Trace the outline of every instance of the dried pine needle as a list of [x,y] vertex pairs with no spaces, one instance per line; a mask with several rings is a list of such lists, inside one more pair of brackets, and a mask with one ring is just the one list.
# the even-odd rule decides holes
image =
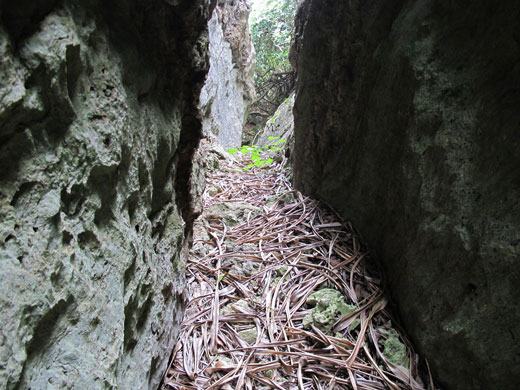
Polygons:
[[[243,170],[248,161],[237,159],[221,161],[222,170],[207,174],[207,188],[217,188],[221,191],[206,191],[203,195],[204,211],[218,204],[249,203],[253,208],[237,214],[235,222],[228,220],[228,216],[206,218],[206,212],[196,222],[193,247],[190,252],[187,267],[188,298],[183,323],[172,361],[165,376],[163,389],[351,389],[368,390],[391,389],[434,389],[430,375],[419,376],[428,363],[420,360],[405,336],[400,333],[396,341],[406,359],[396,362],[384,346],[392,326],[392,318],[386,307],[386,298],[379,284],[380,278],[375,267],[351,225],[342,223],[331,210],[294,190],[279,165],[269,169]],[[313,292],[335,290],[334,299],[310,300]],[[356,309],[342,312],[347,305]]]

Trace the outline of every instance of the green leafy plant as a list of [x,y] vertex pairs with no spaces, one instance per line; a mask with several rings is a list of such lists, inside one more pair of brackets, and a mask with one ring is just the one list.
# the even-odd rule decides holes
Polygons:
[[263,146],[251,145],[244,145],[240,148],[231,148],[227,150],[232,155],[237,153],[246,154],[250,154],[251,163],[247,165],[246,170],[256,167],[260,167],[272,164],[274,161],[269,152],[281,151],[282,149],[281,145],[287,141],[273,136],[272,137],[268,137],[268,141],[273,141],[268,144]]
[[255,77],[257,84],[261,84],[267,80],[273,73],[288,72],[291,68],[288,57],[294,28],[294,18],[299,1],[291,0],[269,0],[266,7],[262,13],[258,14],[252,14],[250,20],[252,39],[256,52],[256,62]]

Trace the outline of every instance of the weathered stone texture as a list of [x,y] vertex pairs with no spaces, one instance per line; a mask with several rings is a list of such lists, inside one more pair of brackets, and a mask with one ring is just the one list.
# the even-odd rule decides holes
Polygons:
[[298,40],[293,53],[298,73],[295,109],[295,143],[294,172],[296,185],[305,192],[325,200],[359,228],[384,265],[390,288],[405,326],[429,361],[437,379],[447,389],[517,389],[520,376],[520,203],[520,37],[518,30],[520,3],[511,0],[498,2],[442,1],[359,1],[307,0],[300,10],[297,30]]
[[223,32],[224,38],[230,45],[232,56],[232,61],[234,65],[239,71],[239,79],[242,86],[245,99],[249,102],[253,101],[256,95],[254,82],[255,52],[251,37],[249,26],[249,15],[251,11],[251,7],[248,0],[218,0],[216,10]]
[[220,1],[213,14],[209,24],[210,69],[200,97],[200,107],[203,124],[204,133],[216,135],[219,143],[227,148],[240,146],[242,142],[242,129],[245,122],[250,105],[255,96],[253,76],[254,70],[254,52],[248,26],[248,17],[250,9],[245,0]]
[[4,0],[0,8],[0,206],[0,389],[157,389],[171,352],[181,314],[183,283],[181,254],[184,242],[184,216],[191,214],[188,184],[193,148],[201,134],[195,101],[207,70],[207,32],[208,6],[204,1],[176,2],[135,0],[101,1],[54,1]]
[[268,139],[271,137],[277,137],[278,140],[286,140],[285,145],[283,145],[284,153],[287,157],[291,157],[294,146],[294,123],[293,110],[295,95],[293,92],[277,109],[272,117],[268,119],[265,126],[257,135],[253,141],[253,144],[260,146],[264,146],[269,144],[273,144],[274,140]]

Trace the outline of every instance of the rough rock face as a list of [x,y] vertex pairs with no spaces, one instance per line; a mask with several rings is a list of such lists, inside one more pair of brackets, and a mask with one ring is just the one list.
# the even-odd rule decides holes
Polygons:
[[295,96],[293,92],[277,109],[272,117],[268,119],[265,126],[262,131],[258,133],[257,137],[253,142],[254,145],[263,146],[272,143],[269,137],[276,137],[281,140],[285,140],[286,142],[284,149],[286,155],[291,155],[294,145],[294,125],[293,108]]
[[188,182],[193,150],[201,134],[195,101],[207,70],[207,23],[209,8],[205,1],[165,1],[121,0],[106,2],[4,0],[0,6],[0,75],[0,318],[0,389],[156,389],[171,353],[182,306],[182,259],[185,227],[189,229],[191,209]]
[[294,173],[297,186],[305,192],[327,201],[346,218],[353,220],[383,262],[392,293],[405,326],[429,361],[437,379],[446,389],[515,389],[520,377],[520,266],[520,152],[520,36],[516,25],[520,15],[520,2],[509,0],[498,2],[445,2],[428,0],[379,2],[307,0],[299,11],[297,31],[298,39],[293,56],[296,61],[298,77],[295,107],[295,142]]
[[249,102],[255,99],[254,71],[255,65],[255,52],[251,37],[249,26],[249,15],[251,11],[251,7],[248,0],[219,0],[217,4],[216,10],[222,27],[225,40],[229,43],[232,53],[232,61],[236,68],[239,69],[239,79],[243,87],[245,97]]
[[216,134],[219,143],[225,147],[236,147],[242,144],[242,130],[251,103],[254,98],[254,52],[249,31],[248,18],[250,8],[246,0],[235,0],[231,1],[220,1],[213,14],[209,24],[210,69],[200,97],[200,107],[203,119],[204,134]]

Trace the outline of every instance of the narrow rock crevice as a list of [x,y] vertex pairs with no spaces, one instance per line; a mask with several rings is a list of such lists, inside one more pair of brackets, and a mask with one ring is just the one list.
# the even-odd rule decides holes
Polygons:
[[[427,387],[429,379],[415,368],[431,367],[433,376],[445,389],[516,389],[519,376],[520,292],[520,207],[520,92],[519,1],[483,2],[426,0],[373,2],[354,0],[303,0],[296,19],[296,38],[289,58],[297,71],[296,94],[283,105],[257,141],[265,147],[273,136],[286,138],[285,154],[274,156],[269,163],[286,167],[288,157],[293,162],[295,191],[284,177],[267,179],[242,161],[231,169],[226,151],[210,142],[215,136],[224,147],[241,147],[243,126],[253,97],[253,49],[247,21],[250,8],[248,0],[47,0],[0,1],[0,316],[0,388],[10,390],[55,388],[155,390],[159,386],[181,327],[186,283],[185,264],[189,250],[208,263],[189,287],[214,310],[195,345],[205,336],[212,355],[240,383],[250,374],[240,370],[258,357],[242,353],[255,342],[270,343],[272,375],[268,378],[265,357],[254,362],[254,379],[273,388],[277,378],[294,388],[329,383],[336,367],[346,368],[335,385],[367,387],[394,387]],[[354,231],[305,195],[332,206],[343,220],[352,220],[381,262],[389,293],[410,340],[386,311],[378,274],[373,272]],[[320,369],[293,354],[309,340],[312,354],[324,344],[330,376],[308,379]],[[316,289],[337,303],[336,322],[320,315]],[[204,383],[223,368],[210,359],[196,372]],[[229,169],[204,193],[204,170]],[[231,339],[238,341],[230,363],[214,353]],[[232,330],[239,316],[267,320],[263,332],[253,319]],[[275,194],[255,195],[253,190],[271,181]],[[266,211],[275,204],[290,215],[277,219]],[[308,237],[328,234],[325,247],[319,249]],[[253,290],[270,299],[272,306],[250,299]],[[245,229],[258,222],[245,236],[237,233],[237,212]],[[234,205],[226,195],[244,190],[242,201]],[[279,341],[297,343],[282,357]],[[430,365],[416,363],[412,344]],[[279,232],[276,225],[291,218],[292,224]],[[275,325],[286,314],[288,319],[282,332]],[[188,386],[196,373],[188,371],[183,379]],[[202,207],[202,193],[214,199]],[[222,204],[212,209],[210,203],[221,196]],[[264,226],[267,213],[277,220]],[[249,310],[237,303],[249,299]]]
[[185,224],[184,229],[184,233],[186,238],[190,239],[192,234],[194,220],[198,216],[195,210],[194,202],[199,201],[192,198],[192,193],[188,190],[192,185],[193,158],[202,136],[202,127],[199,119],[193,115],[185,114],[182,121],[182,128],[180,137],[178,150],[176,156],[178,169],[175,175],[176,203],[181,212]]

